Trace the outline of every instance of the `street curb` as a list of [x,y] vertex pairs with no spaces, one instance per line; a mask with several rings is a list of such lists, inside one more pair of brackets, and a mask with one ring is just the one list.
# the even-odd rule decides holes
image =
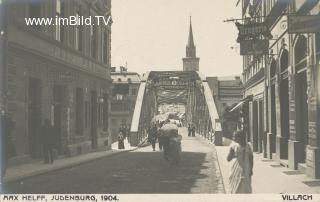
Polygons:
[[22,175],[18,177],[13,177],[10,179],[5,179],[3,183],[3,184],[7,184],[16,182],[20,180],[27,179],[35,176],[42,175],[48,173],[65,169],[78,166],[84,164],[88,163],[104,158],[121,154],[127,152],[133,151],[138,149],[141,147],[137,147],[135,148],[121,151],[117,150],[108,150],[113,152],[108,153],[105,155],[90,159],[77,162],[71,163],[67,165],[63,165],[59,167],[52,168],[46,169],[48,170],[37,171],[33,173],[25,174],[27,175]]
[[224,177],[221,170],[220,162],[217,150],[215,147],[217,146],[215,144],[209,141],[205,138],[204,138],[200,135],[198,135],[199,139],[203,140],[203,141],[216,149],[214,149],[215,153],[215,154],[217,158],[217,162],[219,169],[222,180],[222,182],[224,189],[224,193],[227,194],[228,194],[228,190],[227,189],[224,181]]
[[3,184],[7,184],[16,182],[20,180],[27,179],[35,176],[42,175],[48,173],[65,169],[81,165],[87,163],[93,162],[93,161],[108,157],[121,154],[127,152],[135,151],[136,150],[143,147],[149,146],[151,144],[146,144],[146,142],[147,138],[137,145],[139,146],[132,149],[124,150],[107,150],[112,152],[108,153],[105,155],[94,158],[81,161],[68,164],[69,165],[63,165],[59,167],[55,167],[47,169],[40,171],[38,171],[17,177],[13,177],[10,179],[5,179],[3,182]]

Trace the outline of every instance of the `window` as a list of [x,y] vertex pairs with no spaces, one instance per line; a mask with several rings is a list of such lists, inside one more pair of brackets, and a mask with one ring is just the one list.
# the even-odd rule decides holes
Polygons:
[[136,88],[132,88],[131,93],[134,97],[137,93],[137,89]]
[[[32,18],[37,18],[41,17],[41,4],[38,2],[32,1],[34,2],[30,2],[29,7],[29,17]],[[33,25],[33,28],[38,29],[41,27],[38,25]]]
[[[79,25],[77,25],[75,29],[75,46],[76,50],[81,51],[83,50],[83,27]],[[78,11],[76,14],[76,18],[78,19],[81,15]]]
[[104,94],[103,96],[104,100],[103,107],[103,129],[106,130],[107,130],[109,125],[108,124],[108,120],[109,116],[108,118],[109,111],[108,106],[109,108],[109,101],[108,96],[109,98],[108,94]]
[[92,25],[91,25],[90,29],[91,43],[91,56],[94,58],[96,58],[97,54],[97,30],[96,26]]
[[[56,24],[56,28],[55,32],[56,30],[55,37],[58,42],[59,41],[61,40],[61,27],[60,23],[58,23]],[[56,0],[56,17],[60,19],[61,17],[61,2],[60,0]]]
[[[59,41],[63,42],[64,40],[64,22],[63,20],[59,20],[57,24],[55,25],[56,27],[55,34],[55,38],[58,42]],[[63,2],[62,4],[61,0],[56,0],[56,14],[57,18],[61,19],[62,18],[64,17],[64,11]]]
[[76,91],[76,123],[76,133],[82,135],[83,133],[83,114],[84,96],[83,89],[81,88],[77,88]]
[[119,100],[123,100],[123,95],[121,94],[116,94],[116,99]]
[[85,120],[85,128],[88,128],[90,120],[90,115],[89,106],[89,102],[87,101],[85,101],[85,118],[84,116]]
[[103,38],[103,43],[102,56],[104,64],[108,64],[108,34],[105,32],[104,31]]
[[29,7],[29,17],[32,18],[39,18],[41,14],[41,4],[38,2],[32,1],[34,2],[30,2]]

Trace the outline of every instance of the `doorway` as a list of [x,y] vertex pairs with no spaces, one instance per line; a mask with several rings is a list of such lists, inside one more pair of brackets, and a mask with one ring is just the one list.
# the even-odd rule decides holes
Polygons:
[[253,126],[252,124],[253,130],[252,137],[253,151],[257,152],[258,150],[258,129],[259,131],[258,126],[258,102],[259,101],[255,100],[253,102],[253,117],[252,122]]
[[91,131],[91,143],[92,149],[96,149],[97,147],[97,95],[96,91],[91,91]]
[[288,149],[289,129],[289,96],[288,79],[286,78],[280,82],[280,109],[281,133],[281,137],[284,138],[284,141],[282,141],[280,147],[282,147],[280,157],[281,155],[281,159],[288,159]]
[[288,50],[284,49],[283,50],[280,59],[280,70],[281,72],[279,89],[280,93],[279,95],[280,103],[280,118],[281,132],[281,136],[282,140],[280,142],[280,159],[288,159],[288,150],[289,128],[289,89],[288,72],[289,58],[289,54]]
[[29,152],[31,157],[33,158],[37,158],[41,157],[41,143],[40,139],[41,117],[41,83],[40,79],[34,78],[29,78],[28,91],[28,134]]
[[259,110],[258,117],[258,127],[259,125],[258,133],[259,131],[258,138],[258,152],[261,153],[263,152],[263,140],[264,136],[263,138],[264,130],[264,118],[263,120],[264,114],[263,105],[263,101],[262,99],[258,101],[259,103],[258,112]]
[[299,163],[304,163],[306,156],[306,147],[308,144],[308,105],[307,101],[308,97],[307,90],[307,60],[308,56],[307,51],[308,50],[307,45],[307,38],[301,34],[298,38],[294,48],[295,54],[294,52],[295,66],[296,73],[295,76],[295,91],[296,119],[295,123],[296,127],[296,135],[297,135],[296,139],[301,143],[301,148],[300,146],[297,158]]
[[271,149],[271,153],[275,153],[275,146],[277,131],[277,126],[276,107],[276,99],[275,90],[275,86],[274,83],[271,87],[271,132],[273,135],[272,134]]
[[55,133],[54,131],[55,138],[53,139],[55,140],[54,145],[55,145],[57,149],[59,154],[62,154],[62,145],[61,147],[62,139],[61,141],[62,133],[62,116],[63,112],[64,94],[64,89],[62,85],[54,85],[53,88],[53,119],[52,121]]
[[297,140],[301,142],[302,146],[301,157],[299,158],[301,163],[305,163],[306,151],[306,147],[308,144],[308,113],[307,92],[307,78],[306,71],[305,71],[298,73],[296,76],[296,126],[297,136],[298,134]]

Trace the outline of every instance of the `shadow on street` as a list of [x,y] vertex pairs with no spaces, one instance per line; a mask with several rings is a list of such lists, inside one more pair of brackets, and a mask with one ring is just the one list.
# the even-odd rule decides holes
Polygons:
[[[209,164],[205,159],[207,153],[195,152],[182,152],[180,164],[174,166],[165,161],[162,152],[158,152],[140,151],[138,150],[134,152],[128,152],[112,156],[97,160],[77,166],[37,176],[14,183],[4,185],[3,189],[5,193],[38,193],[36,194],[45,193],[49,194],[64,193],[190,193],[195,184],[196,180],[210,177],[200,171],[209,169],[203,164]],[[218,183],[219,179],[214,181]]]

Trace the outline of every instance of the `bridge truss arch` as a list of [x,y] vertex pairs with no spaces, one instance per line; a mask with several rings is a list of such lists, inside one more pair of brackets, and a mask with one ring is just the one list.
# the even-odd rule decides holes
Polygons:
[[219,133],[221,134],[221,127],[219,117],[213,96],[205,77],[202,76],[199,72],[193,71],[151,71],[143,74],[138,92],[130,130],[130,144],[133,146],[137,146],[147,138],[147,130],[154,116],[158,114],[159,105],[164,103],[168,104],[173,103],[179,103],[185,105],[186,122],[196,124],[196,132],[207,138],[212,140],[213,135]]

